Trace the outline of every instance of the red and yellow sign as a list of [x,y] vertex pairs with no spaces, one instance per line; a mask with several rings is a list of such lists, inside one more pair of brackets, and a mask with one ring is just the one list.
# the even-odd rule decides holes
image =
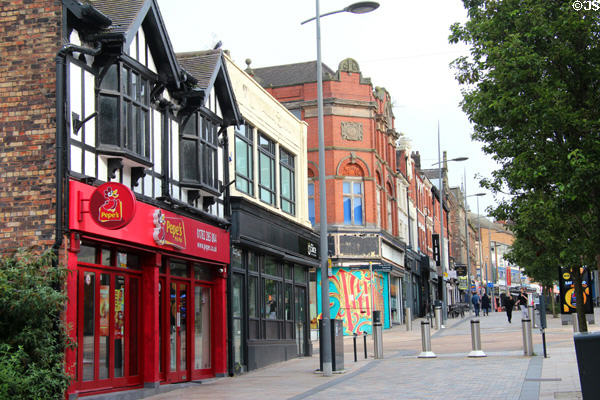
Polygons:
[[169,217],[160,209],[154,210],[153,219],[154,226],[153,237],[156,243],[160,245],[169,245],[181,249],[185,249],[186,247],[185,227],[183,219],[178,217]]
[[89,203],[90,213],[94,222],[103,227],[109,229],[118,229],[123,227],[129,223],[134,217],[136,208],[136,201],[135,196],[131,190],[126,186],[118,183],[108,182],[97,187],[92,194]]

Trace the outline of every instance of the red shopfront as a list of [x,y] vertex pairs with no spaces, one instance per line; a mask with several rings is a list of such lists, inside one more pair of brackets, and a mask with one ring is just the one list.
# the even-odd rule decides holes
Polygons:
[[112,183],[102,185],[98,188],[75,181],[70,181],[70,240],[67,259],[69,269],[67,321],[71,329],[71,337],[78,347],[67,354],[67,368],[74,378],[68,394],[82,395],[138,388],[155,388],[162,383],[172,383],[226,375],[226,269],[229,263],[229,234],[226,230],[136,200],[127,187]]

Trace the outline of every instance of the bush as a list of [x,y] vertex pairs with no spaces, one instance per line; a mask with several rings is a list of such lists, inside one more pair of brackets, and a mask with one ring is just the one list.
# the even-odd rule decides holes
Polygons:
[[72,344],[69,340],[61,317],[66,301],[66,294],[61,290],[66,276],[66,269],[62,267],[52,267],[53,254],[49,251],[37,256],[27,251],[20,250],[14,254],[0,259],[0,399],[63,399],[70,379],[65,371],[64,360],[65,349]]

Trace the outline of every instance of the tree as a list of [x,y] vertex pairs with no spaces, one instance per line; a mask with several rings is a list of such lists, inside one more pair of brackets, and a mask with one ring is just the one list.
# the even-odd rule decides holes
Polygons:
[[[502,166],[481,183],[494,192],[504,192],[510,195],[510,200],[503,202],[492,212],[496,217],[511,220],[515,232],[517,255],[531,264],[530,269],[541,267],[542,261],[533,259],[527,249],[542,244],[538,257],[548,258],[557,256],[561,265],[574,268],[583,265],[597,265],[600,260],[600,249],[596,244],[600,238],[598,226],[600,209],[600,99],[600,13],[593,10],[574,11],[570,2],[559,0],[462,0],[469,16],[466,23],[452,25],[450,43],[464,42],[470,45],[470,56],[460,57],[453,62],[457,80],[464,85],[462,107],[474,126],[473,139],[483,142],[483,149]],[[577,302],[581,331],[587,330],[582,303]],[[576,282],[576,291],[581,295],[581,284]]]
[[65,348],[70,344],[65,328],[60,317],[66,302],[66,294],[58,289],[63,285],[66,274],[64,267],[52,267],[53,253],[47,252],[40,256],[21,251],[13,255],[0,258],[0,399],[64,399],[64,394],[70,379],[65,370],[64,359]]

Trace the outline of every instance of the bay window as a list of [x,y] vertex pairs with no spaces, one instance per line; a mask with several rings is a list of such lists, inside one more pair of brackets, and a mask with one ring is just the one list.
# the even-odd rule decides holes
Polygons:
[[236,189],[252,196],[254,192],[254,183],[253,176],[254,172],[253,159],[253,128],[247,124],[242,124],[235,132],[235,161],[236,183]]
[[259,169],[259,196],[260,200],[268,204],[274,205],[275,201],[275,143],[260,133],[259,138],[258,146],[259,155],[258,153]]
[[181,177],[183,186],[202,189],[214,194],[219,194],[218,179],[218,131],[216,122],[205,116],[202,113],[196,112],[185,118],[180,129]]
[[293,215],[295,214],[295,181],[294,158],[292,154],[280,148],[280,205],[282,210],[287,213]]

